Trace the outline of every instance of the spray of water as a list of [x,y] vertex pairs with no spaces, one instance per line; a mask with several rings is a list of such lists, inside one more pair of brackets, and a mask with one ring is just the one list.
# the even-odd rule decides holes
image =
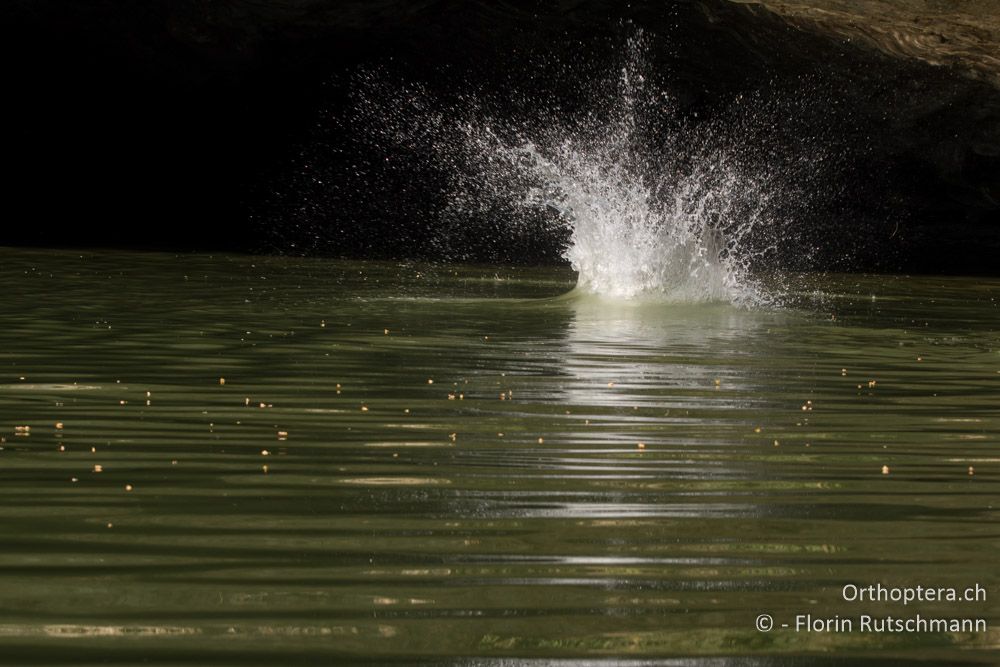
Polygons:
[[639,33],[628,40],[622,65],[601,85],[585,112],[540,104],[525,117],[496,110],[504,106],[484,91],[464,92],[442,101],[417,84],[390,86],[377,72],[364,75],[356,99],[357,115],[375,143],[390,151],[401,148],[437,167],[442,195],[436,243],[441,257],[455,256],[464,245],[491,234],[503,238],[557,238],[562,256],[579,273],[577,291],[627,299],[651,299],[680,302],[724,301],[744,305],[775,303],[783,291],[772,276],[760,278],[776,266],[778,256],[808,256],[808,245],[799,241],[786,203],[807,199],[801,184],[809,180],[791,176],[808,172],[821,158],[814,148],[795,154],[770,143],[757,99],[736,100],[736,111],[708,120],[679,116],[669,92],[651,82],[646,40]]

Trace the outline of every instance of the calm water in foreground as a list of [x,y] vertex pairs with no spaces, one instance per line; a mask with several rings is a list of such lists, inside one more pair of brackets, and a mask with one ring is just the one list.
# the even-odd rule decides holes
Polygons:
[[[996,663],[1000,639],[1000,281],[978,279],[828,276],[803,284],[800,307],[757,312],[720,305],[630,305],[565,295],[574,280],[568,271],[368,264],[242,257],[0,250],[0,431],[0,663],[310,664],[421,659],[487,665],[511,658],[557,661],[676,658],[677,664]],[[985,587],[986,601],[899,604],[844,601],[840,589],[846,585]],[[860,615],[985,619],[987,632],[862,633]],[[795,632],[798,614],[855,620],[853,632]],[[754,627],[762,612],[775,619],[770,633]]]

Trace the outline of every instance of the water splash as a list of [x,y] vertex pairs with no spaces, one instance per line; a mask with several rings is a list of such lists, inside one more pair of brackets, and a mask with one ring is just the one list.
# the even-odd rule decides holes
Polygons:
[[577,291],[617,298],[689,302],[722,301],[743,305],[769,304],[781,299],[782,287],[770,278],[766,290],[761,275],[777,268],[781,257],[807,258],[811,249],[800,239],[787,203],[800,215],[809,196],[796,174],[811,173],[823,157],[813,148],[794,153],[772,141],[773,114],[764,114],[760,97],[738,97],[726,113],[705,121],[692,114],[681,117],[670,94],[650,76],[647,40],[639,32],[628,40],[622,65],[612,75],[593,84],[590,108],[582,110],[542,102],[522,117],[505,111],[504,101],[487,91],[460,92],[447,99],[438,98],[414,83],[391,88],[379,74],[366,74],[357,96],[358,116],[379,145],[401,147],[430,161],[446,181],[435,242],[441,257],[463,259],[461,249],[489,237],[502,243],[542,237],[558,239],[561,255],[578,273]]
[[702,174],[682,175],[669,185],[670,192],[657,192],[654,188],[668,189],[665,183],[648,183],[644,174],[635,173],[607,152],[590,150],[583,153],[568,146],[548,160],[531,147],[527,148],[534,169],[546,184],[527,193],[526,203],[553,207],[570,232],[563,254],[578,274],[578,291],[620,298],[642,297],[684,302],[709,301],[759,303],[765,295],[749,272],[755,251],[740,244],[758,221],[756,215],[736,222],[727,216],[735,197],[743,196],[735,182],[720,183]]

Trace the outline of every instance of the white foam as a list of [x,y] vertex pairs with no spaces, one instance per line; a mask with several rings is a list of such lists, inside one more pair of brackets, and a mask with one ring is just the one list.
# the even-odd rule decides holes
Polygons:
[[790,241],[790,231],[771,205],[782,199],[786,176],[767,159],[766,136],[749,136],[751,123],[718,123],[678,119],[669,94],[649,82],[645,43],[640,33],[629,40],[618,81],[611,80],[605,95],[595,96],[595,110],[570,120],[556,112],[540,110],[533,118],[496,117],[483,109],[497,107],[471,93],[440,105],[420,86],[404,88],[386,101],[384,85],[361,97],[366,118],[379,118],[376,134],[413,151],[424,150],[451,182],[439,243],[442,256],[478,234],[475,225],[490,221],[492,232],[500,223],[512,238],[527,231],[547,233],[564,240],[562,255],[578,273],[577,291],[621,299],[643,299],[685,303],[716,302],[749,305],[774,303],[779,294],[772,282],[766,290],[755,276],[772,269],[775,248]]
[[[526,200],[529,205],[546,205],[558,209],[561,222],[569,227],[570,234],[563,255],[578,273],[578,291],[620,298],[651,298],[680,302],[725,301],[742,304],[759,302],[764,296],[749,273],[749,254],[742,254],[738,243],[746,230],[726,228],[725,212],[728,197],[739,193],[710,190],[693,174],[672,185],[674,196],[665,200],[657,197],[641,176],[631,172],[624,161],[617,161],[610,150],[576,151],[568,144],[552,158],[545,158],[532,146],[523,147],[546,184],[529,192]],[[754,224],[757,220],[748,220],[742,224]],[[719,186],[716,178],[710,185]]]

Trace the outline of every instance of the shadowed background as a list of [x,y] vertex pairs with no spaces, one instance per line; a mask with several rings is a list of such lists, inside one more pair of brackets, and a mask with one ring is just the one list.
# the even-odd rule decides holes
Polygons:
[[[836,201],[805,224],[841,226],[868,248],[843,269],[996,273],[1000,236],[1000,77],[997,8],[989,2],[807,1],[601,2],[333,2],[329,0],[128,3],[110,0],[72,3],[18,1],[4,5],[2,25],[6,83],[6,214],[0,243],[238,250],[394,257],[425,253],[413,208],[421,206],[419,181],[405,197],[398,189],[378,193],[378,204],[343,201],[302,176],[305,164],[337,178],[351,154],[323,148],[342,144],[344,129],[328,121],[347,112],[351,74],[361,67],[388,66],[446,88],[467,77],[503,89],[540,54],[601,61],[625,20],[648,31],[660,46],[656,54],[684,115],[712,111],[742,92],[780,90],[815,96],[813,123],[830,122],[846,156]],[[519,248],[499,256],[493,247],[482,258],[535,262],[553,253]],[[566,81],[556,94],[572,100],[574,85]],[[822,80],[823,91],[810,90],[803,80]]]

